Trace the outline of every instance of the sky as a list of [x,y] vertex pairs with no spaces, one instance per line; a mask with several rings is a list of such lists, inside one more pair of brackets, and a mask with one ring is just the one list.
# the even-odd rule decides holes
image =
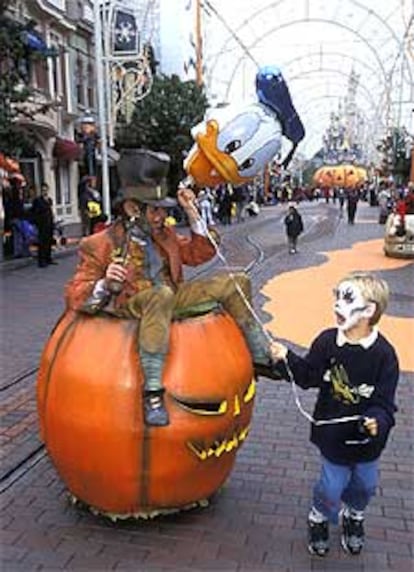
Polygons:
[[306,137],[301,147],[304,154],[309,156],[319,148],[332,113],[345,106],[345,99],[350,97],[349,85],[351,73],[354,79],[354,114],[360,125],[358,136],[372,153],[381,134],[391,125],[403,125],[413,133],[414,45],[413,0],[239,0],[235,1],[203,0],[202,20],[204,77],[210,99],[214,103],[238,103],[256,99],[254,80],[257,69],[264,65],[273,64],[281,68],[296,107],[305,125]]

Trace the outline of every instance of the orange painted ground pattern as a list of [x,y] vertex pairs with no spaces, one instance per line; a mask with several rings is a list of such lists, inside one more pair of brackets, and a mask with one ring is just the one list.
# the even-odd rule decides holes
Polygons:
[[[322,253],[328,258],[321,265],[285,273],[271,279],[263,286],[262,293],[269,298],[263,309],[274,317],[265,326],[276,338],[285,339],[304,347],[308,347],[317,334],[334,323],[332,310],[333,302],[332,290],[341,278],[350,271],[361,270],[371,272],[397,269],[408,265],[412,266],[414,278],[414,263],[410,260],[393,259],[385,257],[382,250],[383,240],[379,239],[354,244],[352,248]],[[381,319],[379,326],[380,330],[395,347],[400,361],[401,370],[414,372],[414,318],[393,316],[386,313]]]

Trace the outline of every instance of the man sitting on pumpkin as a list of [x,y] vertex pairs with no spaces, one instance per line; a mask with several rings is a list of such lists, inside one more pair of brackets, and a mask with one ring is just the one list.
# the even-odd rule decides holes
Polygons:
[[[178,202],[187,215],[191,231],[189,236],[177,233],[174,228],[165,224],[169,209],[177,204],[176,200],[166,196],[165,178],[169,167],[169,155],[143,150],[129,150],[122,154],[118,166],[122,187],[119,205],[120,214],[113,224],[102,232],[86,237],[81,241],[79,250],[80,260],[74,276],[66,286],[66,302],[71,309],[94,314],[105,312],[123,318],[139,320],[137,348],[144,379],[143,398],[145,423],[150,426],[166,426],[169,420],[163,397],[162,374],[169,347],[169,327],[175,311],[197,305],[218,302],[233,317],[245,336],[257,373],[276,379],[282,379],[271,357],[269,345],[261,329],[253,319],[251,312],[239,292],[238,286],[247,300],[251,301],[251,285],[247,275],[240,273],[233,277],[223,274],[202,280],[183,282],[183,265],[196,266],[211,260],[217,252],[207,235],[206,228],[195,207],[195,194],[190,188],[182,188],[177,191]],[[209,229],[215,240],[219,240],[217,231]]]

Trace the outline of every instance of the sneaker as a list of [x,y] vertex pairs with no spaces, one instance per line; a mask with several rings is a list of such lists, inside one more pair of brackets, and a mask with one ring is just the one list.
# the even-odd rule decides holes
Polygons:
[[323,557],[328,553],[329,549],[329,530],[328,521],[314,522],[308,519],[308,549],[311,554]]
[[345,509],[342,513],[342,525],[341,544],[344,551],[353,555],[358,555],[362,550],[364,543],[364,520],[363,513]]

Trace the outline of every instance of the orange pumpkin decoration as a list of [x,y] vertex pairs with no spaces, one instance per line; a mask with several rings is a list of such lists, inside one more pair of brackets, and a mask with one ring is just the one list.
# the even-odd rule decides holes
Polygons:
[[123,515],[134,515],[183,507],[212,495],[226,480],[234,463],[237,450],[247,436],[252,414],[255,391],[251,358],[242,334],[230,316],[222,312],[211,312],[205,315],[172,322],[170,338],[170,350],[164,373],[165,400],[170,416],[170,426],[160,428],[148,427],[143,424],[141,388],[142,377],[135,345],[136,325],[134,321],[67,313],[55,328],[42,354],[37,389],[41,433],[49,454],[60,476],[74,496],[102,512]]
[[365,182],[367,178],[366,169],[350,164],[346,164],[344,165],[328,166],[328,165],[321,167],[314,173],[313,178],[314,183],[321,186],[331,188],[336,186],[337,187],[353,188]]

